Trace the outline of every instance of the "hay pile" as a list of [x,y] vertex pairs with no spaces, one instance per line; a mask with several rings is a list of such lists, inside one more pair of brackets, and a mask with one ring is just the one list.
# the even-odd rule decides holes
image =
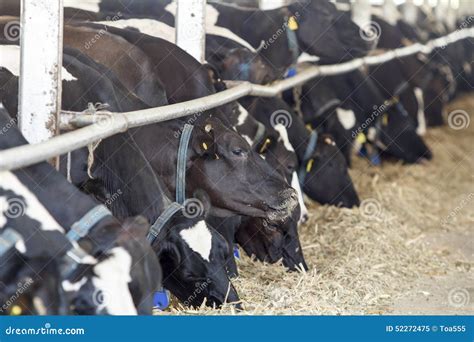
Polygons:
[[[428,164],[405,166],[400,163],[385,163],[382,168],[369,166],[365,160],[355,158],[351,173],[363,202],[361,208],[342,209],[314,204],[310,205],[311,218],[307,224],[301,228],[300,235],[305,255],[310,271],[306,273],[288,273],[280,265],[269,265],[255,262],[244,256],[239,263],[241,275],[234,283],[247,310],[241,314],[375,314],[390,313],[392,304],[412,290],[417,279],[428,276],[434,278],[454,272],[461,272],[459,276],[473,277],[472,260],[461,260],[448,258],[454,251],[439,252],[427,247],[424,241],[427,233],[452,231],[468,233],[472,240],[472,228],[474,224],[474,197],[468,198],[474,191],[474,122],[467,129],[455,130],[447,126],[429,130],[426,139],[434,154],[434,160]],[[448,112],[458,109],[466,110],[474,120],[474,95],[463,97],[449,105]],[[227,307],[217,311],[203,307],[199,310],[189,310],[178,305],[172,312],[180,314],[234,314],[233,308]],[[459,270],[459,261],[465,266]]]

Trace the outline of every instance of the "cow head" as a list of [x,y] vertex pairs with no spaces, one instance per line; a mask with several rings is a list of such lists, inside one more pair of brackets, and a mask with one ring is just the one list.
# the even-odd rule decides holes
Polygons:
[[239,214],[254,217],[263,218],[273,223],[281,223],[290,217],[298,202],[296,193],[274,169],[257,153],[252,150],[247,141],[234,131],[226,127],[217,118],[207,118],[195,128],[190,148],[189,166],[187,172],[187,191],[191,192],[199,188],[204,190],[209,196],[212,204],[211,213],[217,216],[227,216],[231,214]]
[[65,300],[72,313],[83,315],[137,315],[137,310],[129,288],[131,281],[132,256],[122,247],[114,247],[97,260],[93,260],[80,264],[68,278],[62,281],[61,285]]
[[346,161],[331,135],[325,134],[319,135],[316,149],[311,158],[302,165],[302,169],[306,174],[303,184],[303,191],[312,199],[319,202],[346,207],[358,206],[360,202],[349,173]]
[[177,214],[168,225],[163,228],[152,246],[160,259],[164,274],[163,285],[170,290],[186,306],[199,307],[206,299],[206,304],[210,306],[219,306],[226,302],[235,303],[239,301],[238,295],[227,274],[226,265],[231,249],[226,240],[213,228],[207,224],[203,217],[191,218],[195,212],[185,208],[181,214]]
[[376,41],[372,40],[364,39],[359,26],[352,21],[350,13],[337,10],[334,4],[324,0],[316,1],[312,0],[298,1],[288,7],[291,13],[296,19],[298,23],[298,28],[296,31],[300,48],[305,52],[319,57],[326,62],[337,62],[363,56],[375,46]]
[[432,159],[432,153],[423,140],[417,133],[415,125],[412,118],[405,114],[400,110],[392,108],[388,112],[382,119],[383,123],[381,126],[376,144],[378,144],[384,152],[398,159],[400,159],[408,163],[415,163]]
[[234,48],[229,50],[220,48],[209,57],[207,62],[210,62],[216,66],[222,79],[227,80],[238,80],[247,81],[258,84],[263,84],[271,82],[277,78],[273,70],[263,59],[260,55],[245,48]]

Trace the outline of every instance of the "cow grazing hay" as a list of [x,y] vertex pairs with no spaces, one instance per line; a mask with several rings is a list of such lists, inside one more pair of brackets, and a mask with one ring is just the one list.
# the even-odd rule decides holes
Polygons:
[[[301,230],[301,239],[307,263],[311,269],[306,273],[288,273],[281,266],[258,263],[243,255],[239,263],[241,275],[234,282],[246,310],[241,314],[370,314],[409,313],[413,312],[438,314],[455,313],[472,313],[474,297],[472,286],[462,290],[473,298],[461,306],[452,305],[448,288],[455,288],[458,280],[464,280],[469,284],[474,282],[472,251],[474,212],[474,121],[467,129],[455,130],[448,126],[429,130],[426,139],[434,154],[434,158],[429,164],[408,166],[395,162],[386,162],[382,168],[369,166],[365,160],[355,158],[351,173],[362,200],[361,208],[342,209],[314,204],[310,205],[311,219]],[[233,314],[234,310],[229,305],[217,311],[204,307],[199,310],[191,310],[178,304],[169,311],[182,314]],[[474,111],[474,96],[467,95],[450,104],[446,113],[461,109],[469,113],[472,120]],[[440,300],[436,309],[430,310],[428,303],[434,291],[441,291]],[[458,249],[449,245],[449,236],[461,236],[465,244]],[[438,281],[446,282],[447,289],[436,289]],[[396,303],[410,302],[415,298],[409,309]],[[432,236],[438,236],[438,244],[429,243]],[[472,253],[461,253],[462,248],[467,249]],[[420,286],[421,280],[426,285]]]

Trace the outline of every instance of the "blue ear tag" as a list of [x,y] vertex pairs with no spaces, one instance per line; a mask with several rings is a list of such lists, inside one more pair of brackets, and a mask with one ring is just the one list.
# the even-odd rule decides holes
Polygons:
[[381,159],[378,153],[374,153],[374,154],[370,156],[370,162],[375,166],[380,166],[381,164]]
[[285,78],[290,78],[296,75],[297,73],[297,72],[296,68],[292,67],[290,67],[287,71],[286,76],[285,74]]
[[362,145],[358,153],[360,157],[367,157],[367,150],[365,145]]
[[240,260],[240,252],[238,246],[235,245],[233,251],[234,257],[239,260]]
[[155,293],[153,299],[153,307],[163,311],[164,310],[169,306],[170,302],[169,297],[169,292],[165,289],[161,289],[163,290],[157,291]]

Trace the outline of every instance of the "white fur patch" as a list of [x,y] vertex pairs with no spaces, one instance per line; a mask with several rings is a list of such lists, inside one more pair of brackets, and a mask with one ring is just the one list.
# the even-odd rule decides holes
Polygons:
[[418,106],[417,117],[418,121],[417,134],[422,135],[426,134],[426,124],[424,108],[424,101],[423,92],[421,88],[417,87],[414,88],[414,92],[417,102]]
[[247,135],[242,134],[242,136],[241,134],[242,138],[244,138],[251,147],[253,144],[253,140]]
[[115,315],[136,315],[137,311],[132,298],[128,285],[131,280],[131,273],[132,259],[129,253],[122,247],[115,247],[110,252],[110,256],[105,260],[97,264],[94,268],[94,273],[98,276],[93,278],[92,282],[96,288],[102,291],[103,299],[103,303],[107,310],[108,314]]
[[98,13],[100,9],[99,6],[101,0],[64,0],[63,5],[64,3],[64,7],[70,7],[84,10],[94,12],[94,13]]
[[242,105],[238,104],[239,112],[240,113],[238,117],[237,127],[238,126],[240,126],[244,124],[248,118],[249,114],[248,112]]
[[23,198],[10,199],[10,206],[15,205],[15,209],[19,209],[23,215],[25,215],[36,220],[41,224],[40,229],[45,230],[57,230],[64,234],[64,230],[51,215],[32,192],[20,182],[20,181],[12,172],[6,171],[2,171],[0,174],[0,187],[6,190],[10,190],[22,197]]
[[347,110],[342,108],[337,108],[336,110],[337,116],[339,121],[346,130],[348,130],[354,127],[356,123],[355,113],[351,110]]
[[130,19],[126,19],[106,21],[102,21],[97,23],[119,28],[123,28],[130,27],[137,29],[142,33],[155,37],[164,39],[174,44],[175,42],[175,31],[174,27],[172,27],[162,22],[153,19],[141,18],[134,18]]
[[302,52],[304,53],[301,53],[297,60],[297,63],[301,63],[310,62],[310,63],[317,62],[321,59],[320,58],[316,56],[308,54],[307,52]]
[[292,181],[291,180],[291,185],[296,191],[298,195],[298,199],[300,206],[301,211],[300,216],[300,221],[302,221],[304,217],[308,215],[308,210],[304,202],[304,199],[303,194],[298,176],[296,172],[293,172]]
[[196,226],[180,231],[180,234],[183,239],[192,250],[197,253],[205,260],[209,262],[212,245],[212,235],[204,220],[197,222]]
[[[9,70],[13,75],[18,76],[20,75],[20,47],[16,45],[0,45],[0,66],[5,68]],[[62,76],[62,80],[67,81],[71,81],[78,80],[74,76],[67,71],[64,67],[62,67],[61,76]]]
[[[211,5],[206,5],[206,34],[210,34],[219,36],[227,38],[234,41],[255,53],[256,49],[246,41],[228,29],[224,27],[216,26],[217,21],[219,16],[219,11]],[[174,16],[176,16],[177,3],[173,0],[170,4],[165,7],[165,10]]]
[[81,279],[74,283],[73,283],[68,280],[66,280],[62,281],[62,287],[64,291],[69,292],[78,292],[82,286],[86,284],[87,280],[87,278],[86,277],[82,277]]
[[274,126],[274,129],[279,133],[281,140],[282,140],[285,147],[288,151],[290,151],[294,152],[294,149],[292,145],[289,140],[287,130],[285,126],[281,124],[278,124]]
[[7,221],[6,213],[8,210],[9,205],[6,197],[2,196],[1,198],[0,196],[0,228],[2,228],[6,225]]

